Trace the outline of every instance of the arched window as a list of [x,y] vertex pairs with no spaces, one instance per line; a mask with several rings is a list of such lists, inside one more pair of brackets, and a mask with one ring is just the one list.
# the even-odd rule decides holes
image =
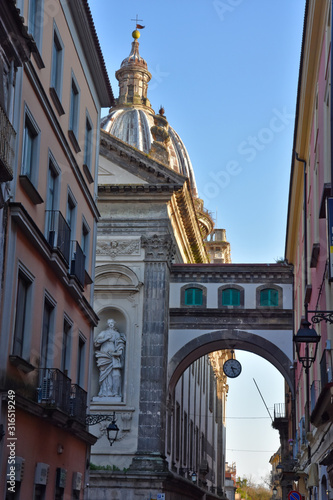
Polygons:
[[269,288],[265,288],[260,291],[260,306],[267,307],[278,307],[279,303],[279,297],[278,290]]
[[240,306],[240,292],[238,289],[232,288],[227,288],[222,291],[222,306]]
[[199,306],[203,305],[203,290],[198,288],[187,288],[185,291],[185,305],[194,305]]

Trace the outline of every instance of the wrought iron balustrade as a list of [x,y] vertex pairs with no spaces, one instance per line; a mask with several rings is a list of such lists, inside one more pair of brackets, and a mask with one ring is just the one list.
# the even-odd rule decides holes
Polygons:
[[279,404],[274,404],[274,420],[277,419],[286,419],[287,417],[287,411],[286,404],[284,403],[277,403]]
[[46,221],[48,232],[47,239],[52,248],[57,249],[61,253],[65,260],[67,264],[69,264],[70,250],[70,228],[60,211],[56,210],[46,210]]
[[15,141],[16,137],[16,133],[12,125],[9,120],[5,111],[0,104],[0,182],[4,182],[9,181],[13,179],[13,172],[12,165],[14,158]]
[[58,369],[52,368],[39,369],[39,386],[37,390],[37,402],[44,405],[47,407],[51,407],[59,409],[70,415],[71,379]]
[[86,419],[87,399],[87,395],[86,391],[76,384],[71,384],[70,407],[70,415],[79,421],[85,424]]
[[85,256],[82,249],[77,241],[71,241],[71,251],[70,274],[71,276],[75,276],[78,280],[82,287],[84,287],[85,281]]

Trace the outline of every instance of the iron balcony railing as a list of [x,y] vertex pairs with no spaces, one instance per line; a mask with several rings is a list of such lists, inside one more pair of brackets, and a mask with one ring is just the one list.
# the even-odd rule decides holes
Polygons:
[[310,410],[312,414],[319,396],[321,391],[321,381],[319,380],[314,380],[311,385],[310,394]]
[[0,104],[0,182],[4,182],[9,181],[13,179],[13,169],[12,167],[14,156],[16,133],[11,123],[8,118],[6,113]]
[[285,403],[277,403],[279,404],[274,404],[274,420],[277,419],[283,419],[287,418],[287,409]]
[[52,368],[46,368],[44,369],[40,369],[40,384],[37,390],[37,402],[46,406],[56,408],[70,415],[71,379],[58,369]]
[[78,280],[82,287],[84,287],[85,281],[85,256],[78,242],[73,240],[71,243],[71,251],[70,274],[71,276],[75,276]]
[[322,357],[320,363],[321,385],[322,389],[328,383],[332,383],[332,353],[331,349],[324,349]]
[[46,222],[48,230],[47,239],[52,248],[57,249],[61,253],[65,260],[67,264],[69,264],[70,252],[70,228],[68,224],[63,216],[60,211],[56,210],[46,210]]
[[87,399],[87,395],[86,391],[76,384],[71,384],[70,407],[70,415],[77,420],[85,424],[86,417]]

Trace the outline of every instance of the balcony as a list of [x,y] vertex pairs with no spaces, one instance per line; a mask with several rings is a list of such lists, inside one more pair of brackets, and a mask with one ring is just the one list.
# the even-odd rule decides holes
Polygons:
[[13,177],[13,172],[12,165],[14,157],[14,153],[16,133],[9,120],[4,110],[0,104],[0,182],[12,181]]
[[47,238],[49,243],[53,249],[59,251],[65,260],[68,266],[70,255],[70,228],[67,223],[60,211],[48,210],[46,212],[46,219],[48,230]]
[[319,427],[327,422],[333,422],[333,389],[332,366],[332,349],[324,349],[320,364],[320,370],[321,380],[313,382],[311,389],[311,422],[315,427]]
[[57,369],[51,368],[40,369],[40,384],[37,390],[37,403],[45,405],[45,407],[60,410],[67,414],[70,414],[71,381],[64,373]]
[[78,242],[73,240],[71,243],[71,253],[70,270],[69,274],[77,279],[79,283],[83,289],[85,282],[85,256]]
[[75,419],[79,421],[85,425],[86,416],[87,398],[87,393],[79,386],[75,384],[71,384],[70,407],[70,415]]

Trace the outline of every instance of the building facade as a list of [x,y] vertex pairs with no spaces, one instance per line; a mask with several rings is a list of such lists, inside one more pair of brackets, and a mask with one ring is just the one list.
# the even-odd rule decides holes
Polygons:
[[[331,255],[332,247],[330,210],[332,191],[332,105],[331,92],[332,52],[331,48],[332,12],[331,1],[306,1],[296,112],[293,150],[291,170],[285,256],[294,267],[294,304],[295,312],[294,333],[296,334],[303,320],[307,320],[321,337],[315,361],[307,370],[295,359],[295,416],[292,422],[293,433],[289,437],[293,445],[293,486],[308,498],[332,499],[333,467],[332,400],[331,396],[332,378],[332,328],[331,313],[333,308]],[[304,357],[314,356],[315,351],[312,346],[307,353],[300,351]]]
[[7,0],[1,3],[1,69],[3,76],[0,93],[1,117],[1,183],[1,221],[1,283],[0,350],[1,426],[4,432],[0,446],[0,496],[7,499],[31,498],[42,499],[83,498],[90,448],[95,439],[86,429],[86,409],[88,398],[93,330],[99,321],[93,309],[93,287],[96,231],[99,214],[96,203],[100,108],[112,104],[113,96],[87,1],[55,1],[51,4],[43,1]]
[[[135,494],[155,499],[160,492],[171,498],[213,498],[224,493],[226,377],[222,370],[223,360],[230,356],[229,350],[219,351],[196,360],[180,377],[172,394],[167,392],[167,369],[169,341],[170,275],[172,263],[209,263],[205,240],[214,227],[211,217],[198,197],[192,165],[184,144],[169,124],[163,108],[155,115],[148,98],[148,84],[151,77],[146,62],[139,53],[139,32],[135,29],[130,53],[116,73],[119,84],[119,97],[106,118],[102,120],[98,189],[101,218],[98,227],[95,290],[95,310],[101,321],[95,333],[95,362],[93,371],[91,395],[91,415],[115,414],[119,434],[111,449],[106,436],[108,421],[89,427],[98,439],[92,450],[89,498],[101,499],[110,494],[119,499],[134,498]],[[101,351],[108,335],[115,353],[109,362]]]

